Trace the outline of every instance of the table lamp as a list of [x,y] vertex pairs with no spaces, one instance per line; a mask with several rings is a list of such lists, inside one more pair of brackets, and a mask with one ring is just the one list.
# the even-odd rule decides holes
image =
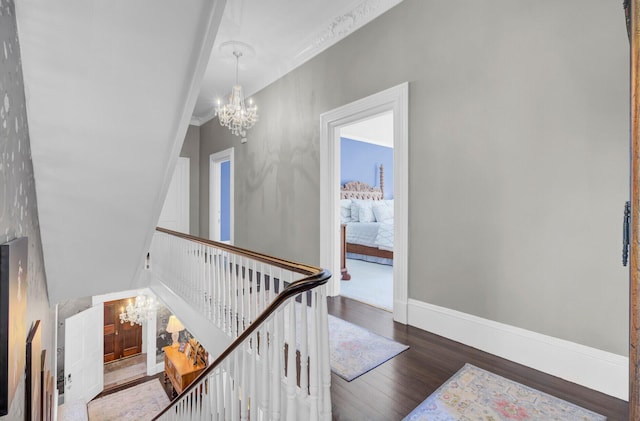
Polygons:
[[185,328],[175,315],[171,315],[169,319],[168,324],[166,330],[167,332],[172,334],[172,341],[173,339],[172,347],[178,347],[179,345],[178,340],[179,336],[179,332],[185,329]]

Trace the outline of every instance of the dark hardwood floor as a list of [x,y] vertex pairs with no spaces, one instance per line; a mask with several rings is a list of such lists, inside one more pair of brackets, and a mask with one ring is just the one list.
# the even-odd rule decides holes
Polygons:
[[329,298],[329,313],[399,342],[409,345],[409,349],[373,370],[348,383],[333,373],[331,391],[333,420],[400,420],[410,412],[464,365],[468,363],[604,415],[610,420],[621,421],[628,419],[628,403],[623,401],[461,344],[413,327],[393,322],[391,313],[342,297]]
[[[468,363],[599,413],[614,421],[628,421],[628,403],[623,401],[515,363],[413,327],[393,322],[391,313],[344,297],[328,298],[329,313],[381,335],[411,346],[408,350],[350,382],[346,381],[332,373],[331,391],[333,419],[354,421],[369,420],[381,420],[388,421],[401,420],[463,366]],[[168,396],[172,398],[171,385],[164,382],[164,373],[153,376],[148,376],[101,393],[97,398],[122,390],[155,378],[160,380]]]

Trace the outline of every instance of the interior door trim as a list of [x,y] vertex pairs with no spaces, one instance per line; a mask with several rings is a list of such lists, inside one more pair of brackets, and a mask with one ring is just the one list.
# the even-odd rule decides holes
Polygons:
[[627,15],[630,26],[629,36],[631,45],[630,54],[630,167],[631,233],[629,255],[629,353],[629,420],[640,420],[640,346],[639,342],[640,332],[640,313],[639,268],[639,236],[638,232],[640,219],[640,190],[639,186],[640,168],[640,109],[640,97],[640,77],[639,73],[640,69],[640,13],[638,0],[630,0],[630,11]]

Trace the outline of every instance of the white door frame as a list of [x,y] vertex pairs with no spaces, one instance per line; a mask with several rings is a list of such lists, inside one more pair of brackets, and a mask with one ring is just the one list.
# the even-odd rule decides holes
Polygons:
[[220,167],[222,162],[230,161],[230,244],[234,244],[234,176],[234,147],[210,155],[209,182],[209,238],[215,241],[219,241],[220,235],[220,222],[219,224],[220,203],[217,199],[220,195]]
[[339,231],[340,139],[340,128],[360,120],[387,112],[393,111],[394,137],[394,257],[393,269],[394,283],[393,310],[394,320],[406,324],[408,317],[407,312],[408,290],[408,134],[408,82],[396,86],[324,113],[320,117],[321,125],[320,148],[320,265],[332,271],[333,275],[329,283],[328,295],[335,296],[340,294],[340,240]]
[[[148,376],[154,375],[163,370],[163,362],[161,368],[156,362],[156,344],[157,322],[157,311],[154,310],[150,319],[146,321],[142,324],[142,352],[147,354],[147,359],[146,364]],[[92,296],[92,306],[102,305],[106,302],[131,298],[141,295],[145,295],[153,298],[157,303],[158,297],[147,287],[135,290],[120,291],[113,293],[109,293],[101,295]],[[150,272],[144,272],[145,275]]]

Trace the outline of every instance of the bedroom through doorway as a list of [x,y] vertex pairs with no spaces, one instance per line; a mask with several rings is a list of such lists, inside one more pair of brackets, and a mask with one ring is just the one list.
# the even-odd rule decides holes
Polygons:
[[393,311],[393,285],[394,182],[393,151],[394,142],[393,119],[393,111],[388,111],[381,114],[358,121],[340,128],[340,206],[341,242],[341,295],[389,311]]
[[391,112],[393,123],[393,171],[384,171],[385,174],[393,174],[393,267],[393,291],[392,296],[394,321],[406,324],[408,319],[408,163],[408,136],[409,84],[405,82],[320,114],[320,266],[328,269],[334,274],[329,281],[327,291],[329,296],[341,295],[342,284],[341,275],[341,251],[343,243],[341,233],[343,225],[340,219],[340,168],[341,164],[340,143],[341,128],[378,116]]

